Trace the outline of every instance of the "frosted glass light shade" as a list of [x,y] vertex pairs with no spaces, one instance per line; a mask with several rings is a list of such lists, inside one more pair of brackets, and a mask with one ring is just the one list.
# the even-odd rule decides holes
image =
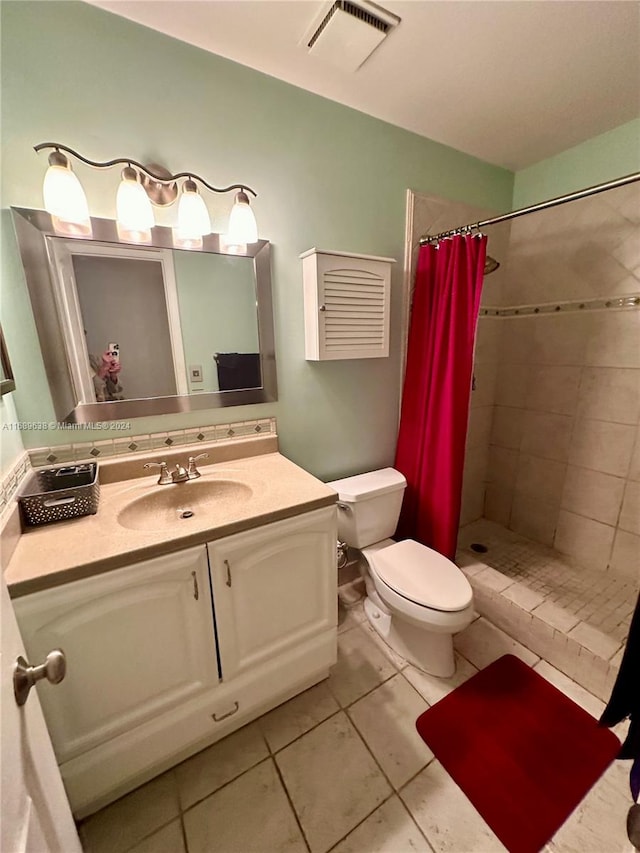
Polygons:
[[154,225],[154,218],[151,203],[143,187],[138,181],[138,176],[134,169],[128,167],[122,171],[122,180],[117,190],[116,203],[117,233],[120,239],[126,242],[141,243],[149,243],[151,239],[151,229]]
[[51,214],[54,231],[67,236],[92,237],[92,230],[86,196],[78,178],[71,169],[66,158],[57,151],[49,157],[50,164],[45,175],[43,186],[43,196],[45,209]]
[[184,245],[183,248],[198,248],[202,246],[202,237],[212,232],[211,223],[207,207],[198,190],[194,181],[188,179],[183,186],[178,205],[178,222],[177,227],[174,231],[174,241],[178,240],[185,244],[200,240],[200,246],[190,245]]
[[228,232],[226,236],[226,243],[233,245],[241,245],[258,241],[258,232],[256,220],[250,206],[248,196],[243,192],[239,192],[236,196],[229,220]]

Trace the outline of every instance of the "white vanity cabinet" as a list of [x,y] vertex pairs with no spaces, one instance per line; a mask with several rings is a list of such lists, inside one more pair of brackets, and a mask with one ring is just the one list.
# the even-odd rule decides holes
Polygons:
[[336,574],[326,568],[336,564],[335,507],[330,507],[260,527],[212,542],[208,545],[223,681],[253,669],[258,668],[283,655],[293,660],[307,641],[335,628],[337,619]]
[[14,605],[30,663],[40,663],[53,648],[63,648],[67,661],[67,675],[59,685],[40,682],[37,688],[75,817],[83,817],[327,676],[336,658],[337,595],[335,506],[328,506],[184,550],[17,598]]
[[63,648],[67,662],[67,677],[55,688],[44,682],[37,687],[58,760],[61,764],[214,687],[218,681],[212,612],[206,556],[201,546],[71,583],[16,600],[15,608],[30,661],[41,661],[52,648]]

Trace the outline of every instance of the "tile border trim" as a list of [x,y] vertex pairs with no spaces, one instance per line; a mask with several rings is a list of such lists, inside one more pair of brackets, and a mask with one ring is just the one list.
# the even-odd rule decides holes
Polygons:
[[225,442],[277,435],[276,417],[270,417],[229,423],[205,425],[191,428],[124,436],[112,439],[79,442],[71,444],[42,447],[27,451],[30,466],[38,467],[128,456],[159,450],[174,449],[184,445],[196,445],[200,443]]
[[504,307],[488,306],[481,306],[479,317],[496,317],[505,318],[519,316],[529,316],[542,314],[573,313],[588,311],[613,309],[622,310],[636,309],[640,308],[640,292],[619,297],[606,297],[595,299],[589,299],[527,305],[517,305]]

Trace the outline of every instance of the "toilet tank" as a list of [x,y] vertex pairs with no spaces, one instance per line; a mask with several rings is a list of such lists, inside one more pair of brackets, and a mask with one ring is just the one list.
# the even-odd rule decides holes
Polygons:
[[338,514],[338,538],[354,548],[363,548],[392,536],[396,529],[399,517],[406,481],[404,475],[392,468],[386,468],[326,483],[339,494]]

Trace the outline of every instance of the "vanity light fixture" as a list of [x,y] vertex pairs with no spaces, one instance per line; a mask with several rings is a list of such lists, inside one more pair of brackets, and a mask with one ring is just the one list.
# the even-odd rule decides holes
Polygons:
[[151,243],[151,229],[155,223],[150,200],[138,178],[138,174],[131,166],[127,166],[122,172],[122,179],[118,188],[116,198],[116,223],[118,236],[122,241],[135,243]]
[[228,243],[234,245],[240,245],[258,241],[258,233],[256,220],[250,205],[248,197],[244,191],[241,191],[236,194],[233,207],[230,216],[227,236],[226,238]]
[[72,170],[68,158],[57,149],[50,154],[48,159],[49,165],[44,179],[43,192],[45,209],[51,214],[56,232],[66,236],[91,237],[92,232],[87,199],[79,180]]
[[[149,243],[154,222],[152,203],[161,206],[171,205],[178,198],[177,223],[173,230],[174,245],[179,248],[202,249],[203,237],[212,232],[207,205],[200,194],[198,183],[215,193],[237,192],[229,220],[229,232],[225,241],[232,245],[242,245],[258,241],[257,223],[250,205],[248,193],[256,197],[256,192],[246,185],[236,184],[222,188],[215,187],[193,172],[170,173],[158,165],[145,166],[129,158],[120,158],[103,162],[92,161],[61,143],[42,143],[34,147],[36,152],[52,148],[43,189],[45,209],[51,214],[55,231],[66,236],[91,237],[92,233],[87,200],[79,180],[71,170],[69,155],[94,168],[105,169],[121,164],[125,166],[117,193],[116,202],[118,235],[122,241],[137,243]],[[182,177],[186,179],[178,193],[178,182]]]
[[204,236],[212,231],[208,210],[195,182],[190,178],[183,184],[178,204],[178,223],[173,232],[174,246],[181,248],[202,248]]

